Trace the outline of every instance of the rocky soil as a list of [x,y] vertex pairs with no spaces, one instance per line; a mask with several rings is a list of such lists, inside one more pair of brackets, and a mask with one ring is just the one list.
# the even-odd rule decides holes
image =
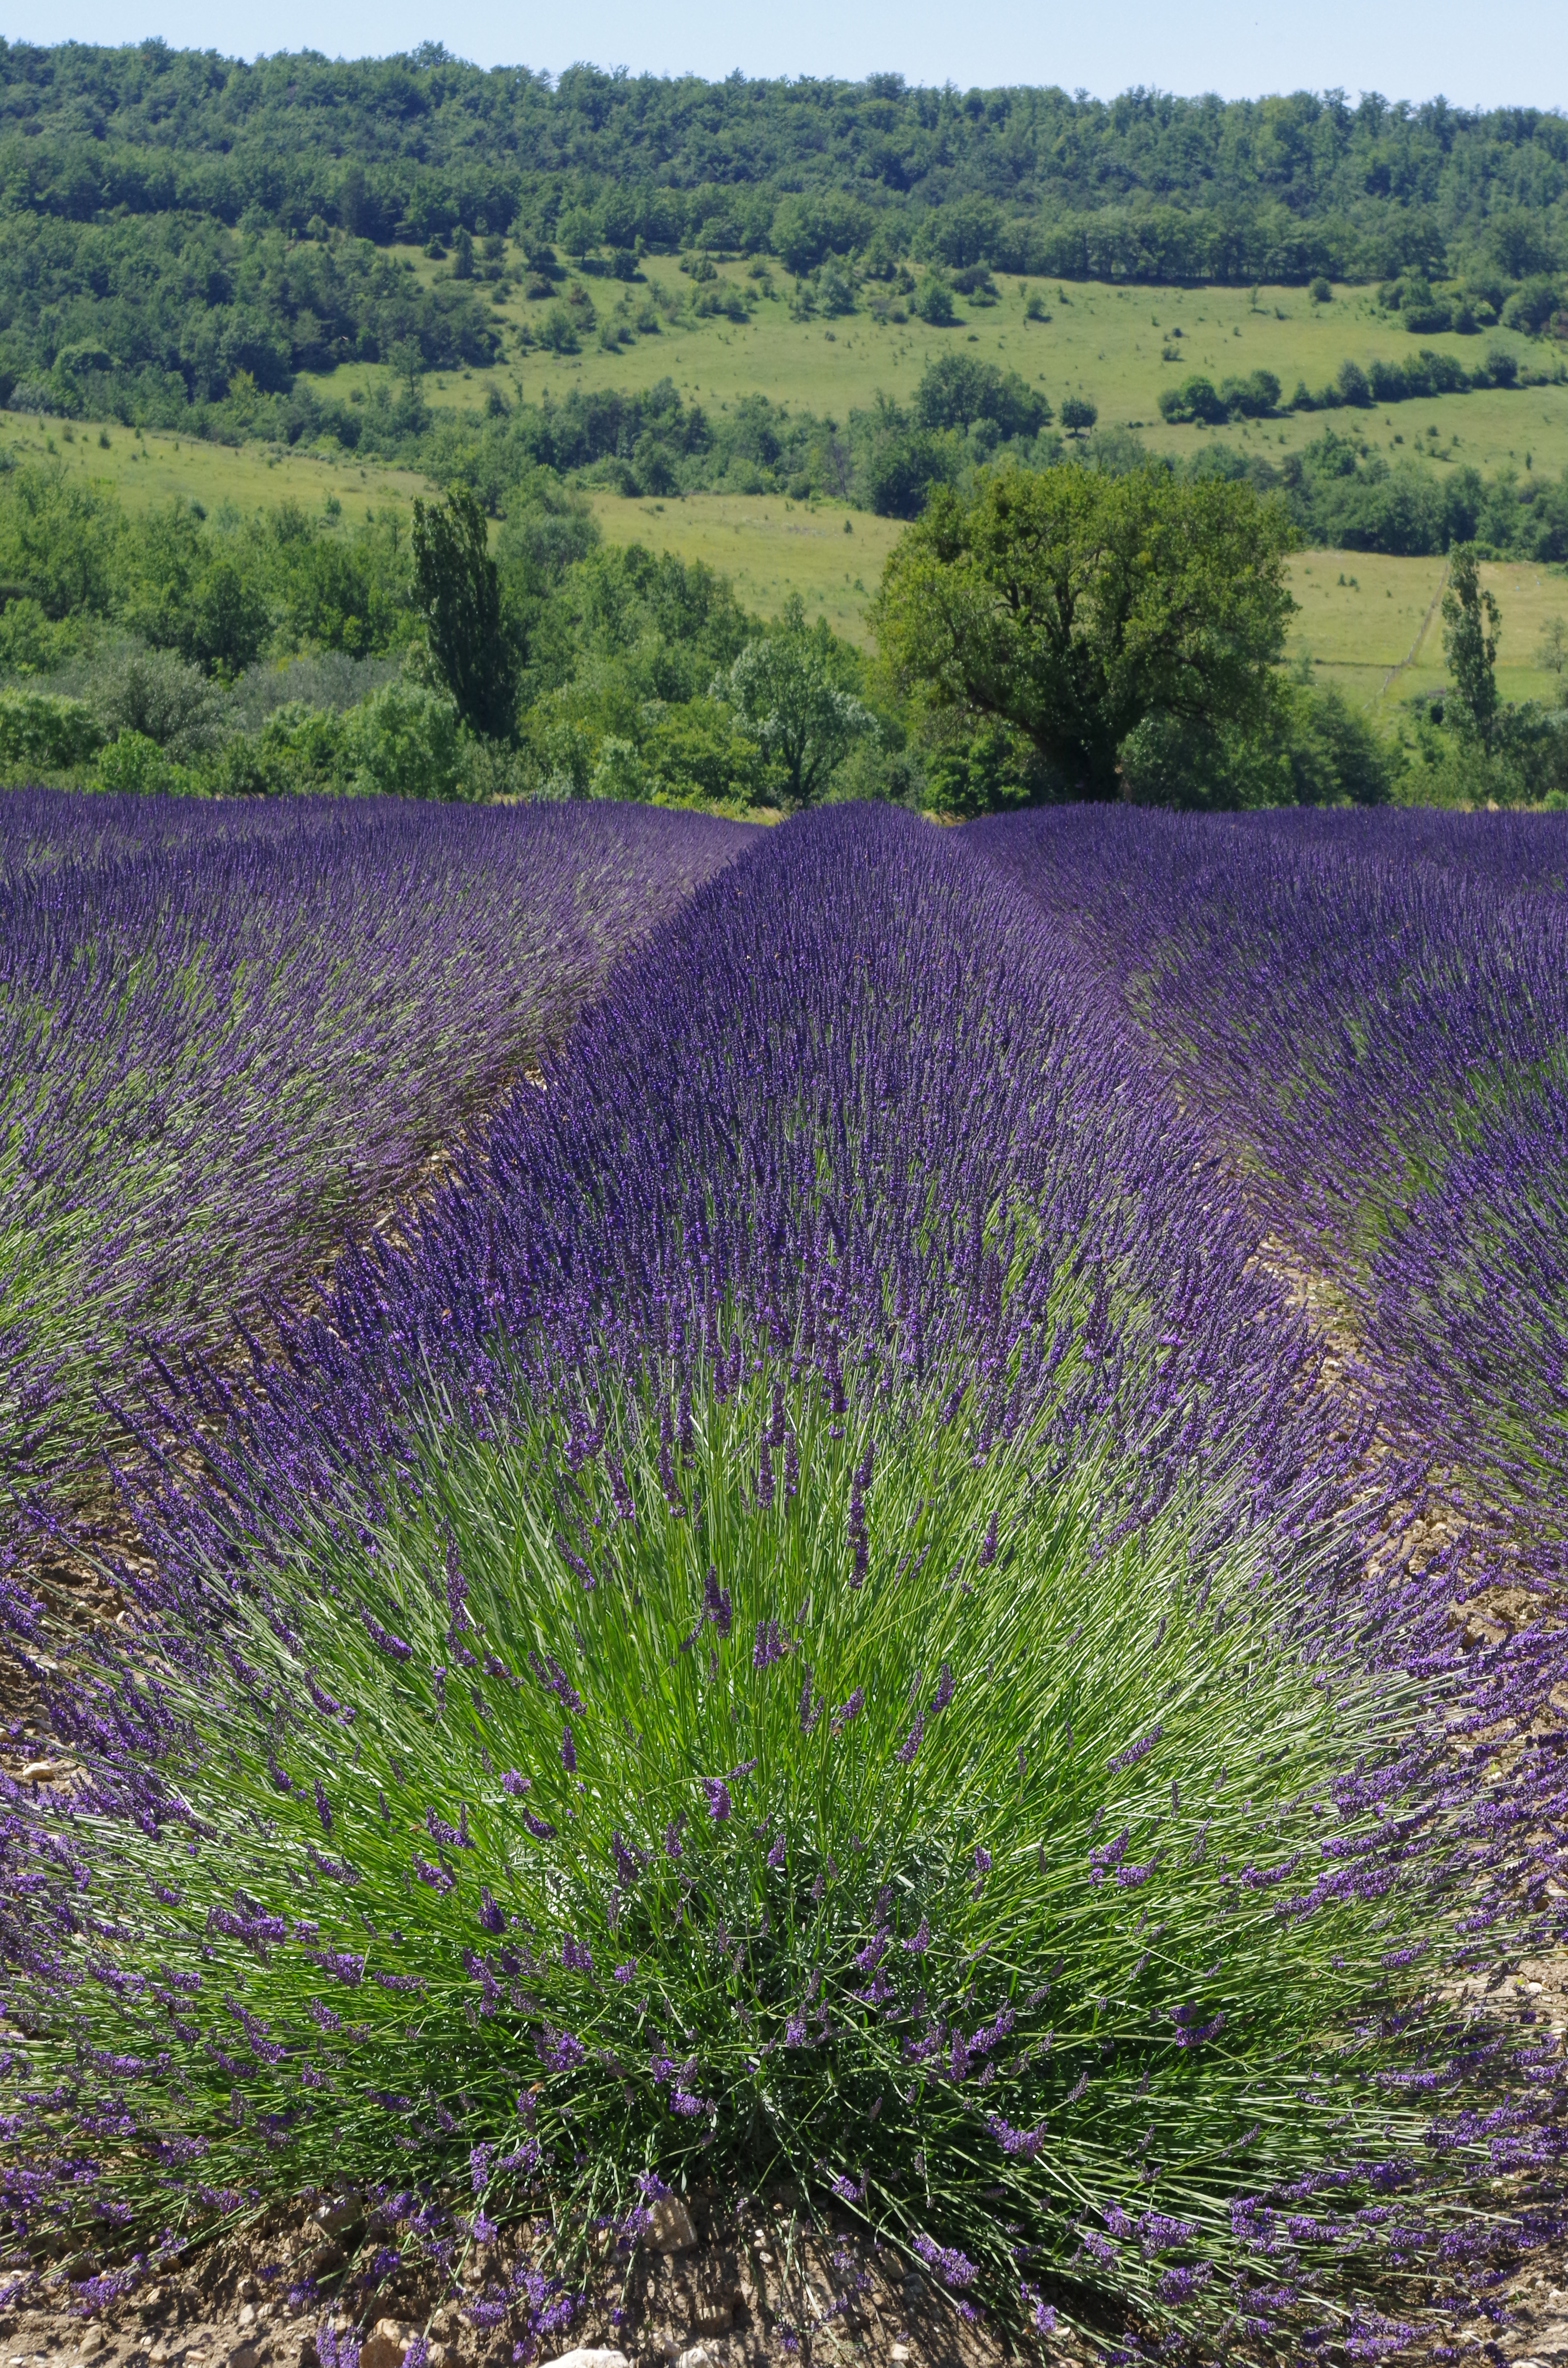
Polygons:
[[[428,2368],[503,2368],[528,2340],[525,2310],[489,2323],[485,2300],[542,2258],[542,2226],[506,2229],[446,2280],[432,2265],[375,2270],[388,2234],[350,2198],[313,2213],[277,2215],[201,2248],[176,2268],[90,2317],[70,2303],[67,2277],[46,2278],[0,2319],[0,2368],[81,2362],[83,2368],[344,2368],[357,2343],[360,2368],[401,2368],[406,2351],[424,2336]],[[965,2324],[936,2283],[851,2224],[808,2214],[789,2192],[763,2199],[673,2198],[655,2205],[650,2235],[630,2257],[607,2245],[589,2279],[585,2305],[543,2347],[584,2368],[785,2368],[790,2362],[886,2362],[900,2368],[1000,2368],[1004,2349],[985,2328]],[[1051,2348],[1065,2368],[1087,2361],[1071,2341]]]

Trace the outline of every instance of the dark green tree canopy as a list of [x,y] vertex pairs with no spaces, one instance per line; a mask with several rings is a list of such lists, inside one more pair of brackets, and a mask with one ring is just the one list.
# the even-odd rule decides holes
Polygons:
[[982,478],[970,498],[941,487],[891,555],[872,612],[881,648],[899,685],[935,718],[971,727],[994,720],[1018,731],[1072,794],[1100,798],[1117,794],[1119,746],[1149,716],[1210,728],[1256,728],[1278,693],[1274,675],[1291,607],[1283,563],[1291,537],[1285,513],[1243,486],[1215,482],[1184,484],[1153,468],[1118,478],[1071,465],[1040,472],[1006,468]]
[[499,571],[488,550],[486,520],[479,504],[466,488],[455,485],[444,505],[433,506],[415,500],[412,538],[416,603],[426,624],[431,654],[464,721],[483,735],[501,738],[511,729],[516,696],[516,659],[504,624]]
[[977,421],[988,421],[1003,438],[1033,436],[1052,420],[1051,405],[1014,370],[1005,371],[958,351],[941,353],[925,370],[915,398],[915,416],[926,429],[967,428]]
[[[428,43],[411,55],[351,62],[310,52],[237,60],[150,41],[117,48],[0,43],[0,167],[10,203],[69,220],[184,209],[233,225],[251,209],[296,236],[320,220],[364,237],[494,233],[576,207],[597,216],[596,233],[612,245],[672,245],[709,231],[709,245],[767,244],[797,269],[860,245],[881,212],[926,222],[931,254],[944,265],[1231,280],[1437,271],[1454,244],[1518,279],[1562,267],[1566,146],[1562,116],[1525,105],[1483,112],[1309,91],[1233,103],[1135,89],[1105,102],[1051,88],[935,89],[881,74],[860,81],[630,76],[580,64],[555,78],[517,66],[479,69]],[[1064,233],[1020,267],[1015,254],[1029,219]]]
[[1444,653],[1453,687],[1452,704],[1457,721],[1484,742],[1490,739],[1497,714],[1498,698],[1494,668],[1501,618],[1495,598],[1480,582],[1480,556],[1473,542],[1457,545],[1450,553],[1449,584],[1442,599]]

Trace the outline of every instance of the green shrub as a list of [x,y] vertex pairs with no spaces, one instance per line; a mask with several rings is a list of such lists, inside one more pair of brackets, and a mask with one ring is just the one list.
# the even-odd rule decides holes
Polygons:
[[653,785],[647,768],[634,743],[614,734],[607,736],[600,745],[597,762],[589,785],[589,794],[594,798],[627,802],[649,800]]
[[101,748],[97,764],[97,785],[105,791],[134,794],[148,794],[170,791],[178,786],[174,768],[158,744],[143,734],[131,730]]
[[85,766],[101,747],[105,734],[90,707],[81,700],[21,689],[0,692],[0,765],[12,779],[30,773],[62,773]]
[[737,729],[732,711],[716,700],[702,698],[665,708],[646,735],[642,751],[656,791],[670,799],[698,799],[710,803],[747,804],[765,794],[765,765],[757,741]]
[[563,304],[554,302],[544,315],[536,333],[540,343],[549,350],[560,355],[571,355],[581,351],[581,342],[576,324]]
[[1123,787],[1134,803],[1192,810],[1231,810],[1282,805],[1378,805],[1389,801],[1396,777],[1398,758],[1337,692],[1303,684],[1280,684],[1276,708],[1266,727],[1253,734],[1210,728],[1165,713],[1150,714],[1123,742],[1118,754]]
[[89,689],[90,702],[106,734],[136,734],[153,742],[173,762],[185,763],[217,749],[223,736],[221,696],[212,682],[172,650],[131,646],[110,651],[93,669]]
[[1177,385],[1164,388],[1158,395],[1158,406],[1163,418],[1171,423],[1190,421],[1219,425],[1228,417],[1227,408],[1213,382],[1204,375],[1193,374]]
[[454,799],[465,796],[467,779],[458,712],[450,700],[418,684],[397,682],[386,686],[344,717],[346,759],[358,791],[405,797]]
[[947,326],[955,324],[958,320],[951,291],[945,280],[934,274],[927,274],[919,284],[912,300],[911,309],[930,326]]

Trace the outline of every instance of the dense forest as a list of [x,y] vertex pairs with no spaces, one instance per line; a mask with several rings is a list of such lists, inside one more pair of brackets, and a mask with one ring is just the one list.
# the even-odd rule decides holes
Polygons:
[[375,240],[528,228],[549,236],[566,206],[597,208],[610,243],[809,251],[861,246],[879,227],[900,246],[923,234],[948,263],[1207,279],[1374,275],[1484,257],[1517,278],[1554,265],[1568,226],[1568,121],[1528,108],[1471,115],[1437,101],[1417,108],[1330,93],[1230,103],[1137,91],[1107,104],[1050,89],[911,89],[894,74],[859,83],[670,80],[574,68],[555,81],[523,68],[481,71],[428,44],[412,56],[347,63],[311,53],[244,63],[148,43],[122,50],[0,44],[0,184],[9,209],[76,223],[114,213],[185,215],[233,226],[260,218],[299,237],[318,219]]
[[[550,265],[555,241],[632,260],[640,250],[772,254],[796,273],[852,256],[861,276],[890,278],[907,257],[957,273],[987,268],[1072,278],[1209,282],[1465,277],[1494,311],[1522,287],[1543,315],[1560,301],[1554,276],[1568,258],[1568,120],[1536,109],[1467,115],[1438,102],[1416,108],[1334,93],[1234,104],[1135,92],[1108,105],[1048,90],[911,90],[894,74],[858,84],[636,79],[576,67],[555,81],[520,69],[483,73],[428,45],[412,57],[349,63],[307,54],[246,63],[170,49],[0,44],[0,370],[24,383],[47,374],[134,381],[140,404],[212,402],[240,370],[265,393],[352,356],[437,367],[491,359],[496,334],[483,300],[502,259],[468,253],[477,239]],[[461,277],[430,290],[384,252],[391,244],[456,239],[464,251]]]

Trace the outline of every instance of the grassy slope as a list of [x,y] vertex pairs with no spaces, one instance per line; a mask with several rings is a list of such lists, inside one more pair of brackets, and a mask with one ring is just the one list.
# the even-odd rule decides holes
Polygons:
[[358,462],[349,455],[249,443],[237,449],[151,429],[142,435],[110,421],[108,450],[99,444],[100,423],[69,424],[59,421],[0,411],[0,443],[19,461],[44,464],[55,460],[74,476],[119,496],[130,509],[147,509],[179,494],[213,512],[226,502],[244,512],[291,500],[318,512],[330,495],[340,500],[346,522],[363,515],[364,507],[410,509],[415,495],[430,490],[417,472]]
[[[1448,397],[1354,413],[1307,414],[1217,430],[1162,424],[1156,405],[1160,388],[1196,369],[1218,378],[1267,366],[1290,393],[1301,377],[1314,389],[1333,378],[1342,359],[1407,359],[1424,347],[1456,354],[1472,369],[1485,351],[1500,347],[1539,368],[1542,347],[1509,332],[1412,337],[1367,290],[1339,289],[1329,305],[1315,306],[1300,288],[1234,290],[1153,290],[997,279],[1001,301],[988,306],[960,300],[960,325],[937,332],[917,322],[881,326],[865,312],[834,322],[790,318],[790,277],[773,266],[774,292],[746,326],[718,319],[663,330],[610,353],[591,342],[574,358],[517,349],[516,325],[544,309],[515,296],[494,313],[510,329],[506,359],[495,372],[450,372],[426,382],[432,404],[472,404],[493,380],[528,401],[582,387],[644,388],[666,374],[692,399],[719,409],[752,391],[842,420],[851,406],[868,404],[878,389],[907,398],[928,359],[956,342],[1029,378],[1057,404],[1067,391],[1087,393],[1099,404],[1102,425],[1136,424],[1153,449],[1189,454],[1212,437],[1278,455],[1314,438],[1327,423],[1396,454],[1437,430],[1437,450],[1491,472],[1512,462],[1523,473],[1528,453],[1539,471],[1557,475],[1568,465],[1568,386]],[[381,366],[353,365],[312,382],[339,395],[384,373]],[[619,284],[597,278],[587,281],[600,320],[613,317]],[[688,287],[671,260],[648,264],[647,279],[676,292]],[[1032,288],[1048,300],[1048,322],[1026,323],[1023,294]],[[748,287],[744,267],[729,265],[720,275]],[[422,276],[440,269],[419,257]],[[1180,359],[1161,360],[1167,344]],[[631,289],[634,309],[647,290]]]
[[777,613],[790,590],[800,591],[811,614],[824,613],[834,630],[863,646],[870,645],[863,611],[902,529],[899,523],[826,503],[802,506],[777,497],[698,495],[667,503],[626,501],[610,493],[595,495],[592,505],[608,540],[676,552],[684,561],[701,560],[730,576],[744,605],[766,616]]
[[[1320,680],[1335,684],[1358,708],[1380,702],[1390,721],[1398,704],[1416,691],[1436,695],[1444,683],[1440,612],[1433,608],[1446,578],[1445,563],[1438,558],[1397,558],[1354,552],[1313,551],[1299,553],[1290,565],[1290,583],[1299,609],[1291,625],[1290,654],[1310,653]],[[1568,620],[1568,575],[1517,561],[1483,566],[1482,575],[1502,612],[1497,673],[1500,694],[1506,700],[1556,699],[1557,678],[1533,662],[1543,628],[1552,615]]]

